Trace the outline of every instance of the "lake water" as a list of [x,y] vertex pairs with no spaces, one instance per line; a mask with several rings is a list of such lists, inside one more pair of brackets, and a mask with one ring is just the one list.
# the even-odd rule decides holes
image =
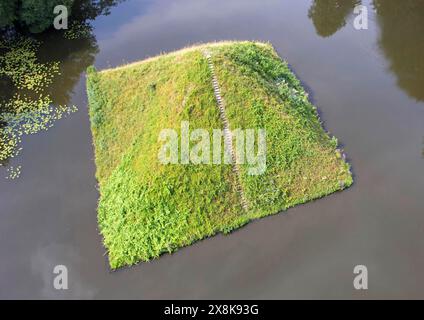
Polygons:
[[[268,298],[273,299],[296,298],[424,298],[424,3],[419,1],[363,1],[369,10],[369,30],[355,30],[353,8],[356,1],[261,0],[185,0],[153,1],[129,0],[111,8],[111,15],[98,17],[93,23],[95,40],[78,42],[75,47],[63,47],[53,38],[46,38],[45,56],[62,59],[65,79],[54,88],[56,99],[79,106],[79,111],[68,118],[60,121],[51,130],[23,139],[23,153],[9,163],[22,165],[22,176],[14,181],[0,180],[0,298]],[[108,268],[107,258],[97,226],[96,207],[99,195],[96,186],[94,159],[85,92],[85,68],[92,63],[99,69],[141,59],[196,43],[226,39],[270,41],[281,56],[287,60],[310,93],[313,103],[318,107],[326,129],[340,140],[353,167],[356,182],[350,189],[254,222],[228,236],[219,235],[150,262],[112,272]],[[53,267],[60,264],[69,269],[69,290],[59,292],[53,288]],[[356,291],[352,285],[355,265],[364,265],[368,267],[369,287],[368,291]]]

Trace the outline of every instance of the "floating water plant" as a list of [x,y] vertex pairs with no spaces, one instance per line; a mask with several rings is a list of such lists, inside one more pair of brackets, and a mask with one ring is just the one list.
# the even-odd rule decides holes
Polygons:
[[30,38],[20,38],[4,45],[8,50],[4,55],[0,57],[0,74],[9,77],[18,89],[25,89],[40,92],[49,85],[51,84],[55,75],[59,74],[59,63],[57,62],[43,63],[39,62],[36,55],[37,49],[40,44],[39,42]]
[[[15,94],[8,100],[0,101],[0,165],[8,159],[18,155],[23,148],[19,147],[22,135],[34,134],[49,128],[58,120],[67,115],[77,110],[76,106],[55,106],[49,94],[43,94],[51,84],[55,76],[59,75],[59,62],[55,62],[41,63],[37,57],[37,51],[41,43],[31,38],[20,37],[16,39],[4,40],[0,43],[0,49],[5,53],[0,56],[0,77],[8,78],[15,87]],[[15,178],[19,176],[18,171],[12,170],[11,176]]]
[[[220,232],[227,233],[255,219],[276,213],[345,188],[353,184],[350,169],[337,145],[337,140],[330,137],[322,128],[316,109],[309,101],[307,95],[296,77],[269,44],[246,42],[225,42],[194,47],[131,64],[99,72],[92,68],[88,71],[87,88],[100,194],[98,209],[98,222],[109,256],[110,267],[115,268],[149,260]],[[201,129],[207,141],[217,129],[224,132],[221,153],[229,152],[231,161],[205,164],[185,161],[181,150],[185,148],[193,151],[192,141],[185,147],[183,143],[186,123],[194,130]],[[237,162],[239,152],[245,149],[236,143],[229,132],[265,129],[266,134],[266,169],[258,174],[250,174],[251,164]],[[174,140],[179,157],[177,162],[165,164],[160,159],[164,128]],[[251,151],[256,155],[260,152],[257,144]]]
[[21,166],[13,167],[15,166],[10,166],[8,169],[7,167],[8,175],[6,178],[7,179],[13,180],[19,178],[19,177],[21,173]]
[[32,134],[47,130],[52,127],[55,121],[59,120],[65,116],[77,111],[77,106],[53,106],[50,97],[40,95],[38,99],[34,99],[26,97],[22,97],[16,94],[13,98],[2,106],[3,111],[0,114],[0,122],[8,124],[0,130],[0,162],[17,155],[22,149],[17,147],[21,141],[20,136]]

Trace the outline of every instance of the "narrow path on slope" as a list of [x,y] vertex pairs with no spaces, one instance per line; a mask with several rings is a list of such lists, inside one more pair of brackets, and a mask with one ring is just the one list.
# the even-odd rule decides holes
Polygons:
[[203,53],[204,57],[207,59],[208,65],[212,75],[212,82],[214,93],[216,99],[220,114],[221,119],[223,123],[224,141],[226,149],[230,151],[231,159],[234,172],[236,176],[236,187],[241,199],[241,204],[243,208],[247,213],[248,210],[248,206],[241,183],[240,173],[239,166],[237,161],[236,154],[233,147],[232,139],[232,135],[229,122],[225,112],[225,103],[222,97],[220,88],[218,80],[214,70],[214,66],[212,61],[211,54],[208,50],[204,50]]

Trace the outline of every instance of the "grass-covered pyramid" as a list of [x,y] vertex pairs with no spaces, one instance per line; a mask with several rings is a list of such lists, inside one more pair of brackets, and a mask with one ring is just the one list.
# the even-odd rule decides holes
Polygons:
[[[322,127],[315,108],[308,100],[305,91],[286,63],[280,59],[270,45],[250,42],[226,42],[201,45],[116,68],[98,72],[91,68],[88,72],[87,87],[99,185],[101,195],[98,207],[98,222],[109,256],[110,266],[114,268],[146,261],[219,232],[229,232],[254,219],[277,213],[288,208],[348,187],[352,182],[350,170],[337,146],[337,139],[329,137]],[[158,138],[162,129],[171,128],[181,134],[181,123],[188,120],[191,128],[205,128],[212,134],[213,129],[225,128],[217,102],[212,81],[213,75],[217,78],[230,129],[262,128],[266,130],[266,171],[259,175],[251,175],[247,172],[249,165],[240,164],[236,172],[231,164],[162,164],[157,155],[164,144]],[[205,51],[209,54],[214,73],[212,73]],[[243,205],[243,197],[248,207]]]

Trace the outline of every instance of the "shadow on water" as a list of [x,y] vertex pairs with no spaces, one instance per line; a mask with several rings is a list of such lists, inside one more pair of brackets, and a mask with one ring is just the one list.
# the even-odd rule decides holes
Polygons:
[[[381,31],[379,41],[379,45],[390,66],[390,70],[397,76],[397,85],[411,97],[419,101],[424,101],[424,61],[423,57],[424,47],[424,2],[413,0],[396,1],[386,0],[374,0],[372,4],[376,12],[377,21]],[[316,33],[322,37],[329,37],[346,25],[346,19],[360,1],[352,0],[345,1],[339,0],[315,0],[311,6],[308,15],[315,27]]]

